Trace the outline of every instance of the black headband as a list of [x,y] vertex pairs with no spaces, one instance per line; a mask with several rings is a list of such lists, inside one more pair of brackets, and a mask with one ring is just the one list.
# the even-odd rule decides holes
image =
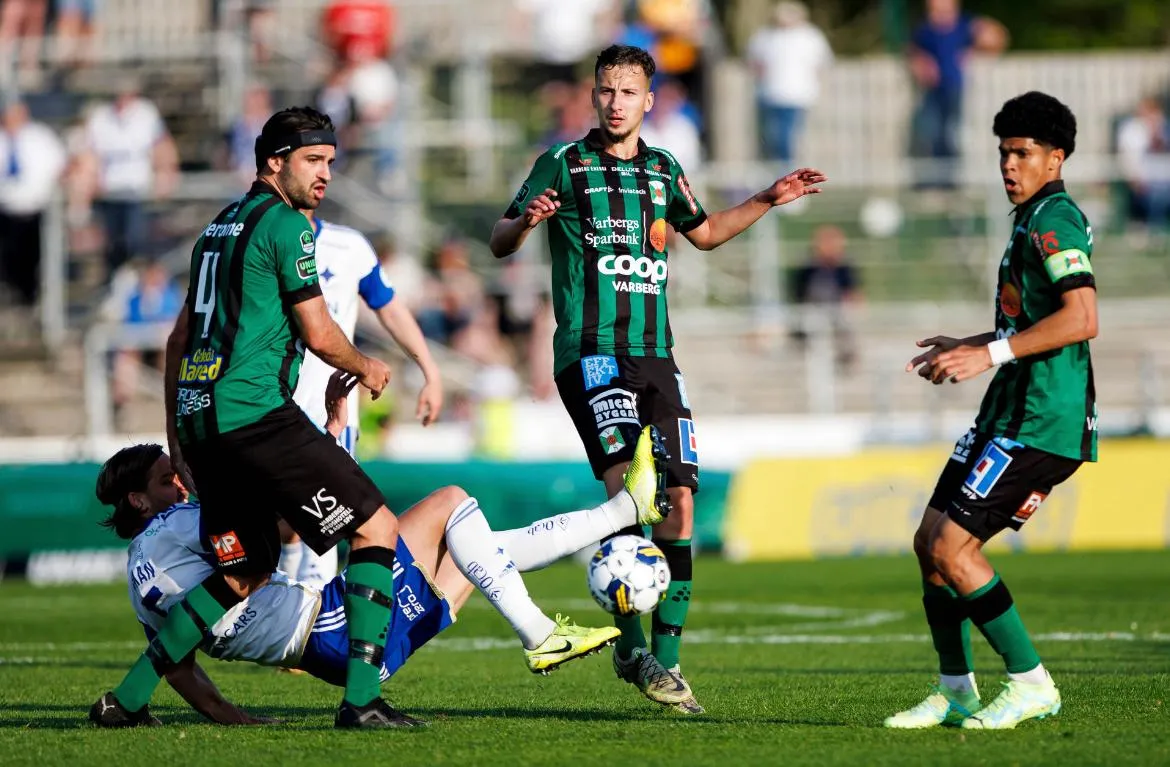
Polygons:
[[262,134],[256,138],[255,149],[258,160],[269,157],[283,155],[301,147],[317,145],[324,145],[337,146],[337,140],[332,130],[312,130],[271,137],[267,137]]

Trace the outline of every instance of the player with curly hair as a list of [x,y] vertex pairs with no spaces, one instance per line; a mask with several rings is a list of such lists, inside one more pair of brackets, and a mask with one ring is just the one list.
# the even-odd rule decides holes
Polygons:
[[[1058,714],[1061,695],[1040,660],[1007,587],[983,554],[984,543],[1006,528],[1019,530],[1055,486],[1070,478],[1083,462],[1097,460],[1097,416],[1089,340],[1098,335],[1094,270],[1090,260],[1093,238],[1088,220],[1066,192],[1060,170],[1075,148],[1076,119],[1066,105],[1046,93],[1030,92],[1007,101],[994,119],[993,132],[999,139],[1000,168],[1006,194],[1015,207],[1012,233],[999,267],[994,331],[965,338],[936,336],[917,342],[925,351],[911,360],[906,369],[935,384],[957,383],[996,369],[972,429],[960,439],[942,472],[912,543],[923,576],[923,604],[941,669],[938,688],[922,702],[885,720],[887,728],[919,728],[948,724],[970,729],[1008,729],[1025,720]],[[970,636],[972,622],[1004,660],[1008,678],[1000,695],[982,709],[973,673]]]

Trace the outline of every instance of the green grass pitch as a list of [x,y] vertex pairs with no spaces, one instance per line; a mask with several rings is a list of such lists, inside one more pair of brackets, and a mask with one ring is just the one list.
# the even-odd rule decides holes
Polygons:
[[[1065,699],[1061,716],[1007,732],[887,731],[880,726],[883,716],[918,701],[929,690],[934,660],[921,613],[915,565],[906,557],[737,565],[706,557],[696,562],[696,591],[683,652],[684,668],[708,714],[692,719],[657,707],[614,678],[607,653],[576,661],[546,678],[530,675],[507,625],[474,595],[455,626],[414,657],[385,688],[399,707],[432,722],[427,731],[337,732],[330,727],[340,691],[310,678],[202,658],[203,664],[228,697],[254,712],[282,718],[282,725],[236,729],[207,725],[168,689],[160,689],[152,708],[167,726],[150,730],[98,731],[84,720],[89,703],[119,680],[144,642],[121,586],[35,588],[17,580],[0,583],[0,765],[383,765],[636,765],[840,764],[1137,765],[1170,764],[1170,552],[1001,556],[996,560]],[[568,612],[581,624],[607,620],[587,599],[582,566],[565,563],[527,577],[534,595],[546,610]],[[996,694],[1003,669],[980,636],[974,638],[984,700]]]

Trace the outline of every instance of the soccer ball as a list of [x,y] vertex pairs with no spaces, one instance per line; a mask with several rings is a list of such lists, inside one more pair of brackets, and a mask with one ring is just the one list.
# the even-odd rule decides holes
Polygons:
[[662,551],[649,540],[633,535],[621,535],[604,542],[591,558],[588,567],[588,583],[591,594],[597,603],[609,613],[620,616],[632,616],[651,612],[664,598],[670,579],[670,572]]

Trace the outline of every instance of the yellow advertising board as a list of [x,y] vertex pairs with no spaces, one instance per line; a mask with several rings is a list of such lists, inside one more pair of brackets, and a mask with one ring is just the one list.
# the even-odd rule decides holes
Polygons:
[[[887,448],[867,450],[853,456],[798,459],[784,458],[759,459],[748,463],[734,477],[728,494],[725,548],[734,557],[755,560],[791,559],[870,553],[909,552],[913,534],[951,448],[945,445],[932,448]],[[1170,546],[1170,441],[1142,440],[1102,440],[1099,463],[1083,465],[1072,479],[1057,487],[1018,533],[1007,530],[990,543],[988,549],[1063,550],[1160,548]]]

